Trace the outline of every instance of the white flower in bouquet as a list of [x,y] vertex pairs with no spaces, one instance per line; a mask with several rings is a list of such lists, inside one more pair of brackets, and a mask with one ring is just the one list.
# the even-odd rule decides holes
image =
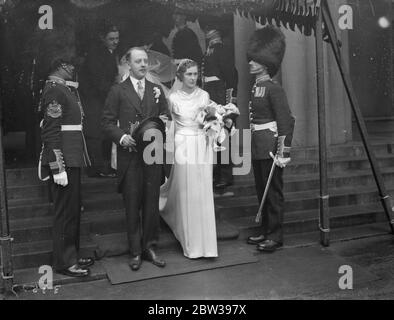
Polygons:
[[239,111],[237,107],[233,104],[229,104],[224,106],[217,104],[211,100],[208,105],[200,109],[201,110],[197,113],[196,120],[203,128],[207,136],[213,138],[214,142],[214,151],[222,151],[226,149],[217,145],[222,143],[226,139],[226,134],[224,128],[224,117],[234,113],[239,115]]

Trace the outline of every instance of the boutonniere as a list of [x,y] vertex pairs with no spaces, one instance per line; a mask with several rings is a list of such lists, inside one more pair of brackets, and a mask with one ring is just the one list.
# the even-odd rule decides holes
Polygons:
[[156,103],[160,102],[159,101],[160,95],[161,97],[161,92],[159,88],[158,87],[154,87],[153,91],[154,95],[155,100],[156,98]]

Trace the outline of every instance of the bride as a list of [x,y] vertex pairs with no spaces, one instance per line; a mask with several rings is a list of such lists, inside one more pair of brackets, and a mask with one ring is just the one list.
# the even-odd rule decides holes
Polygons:
[[171,93],[169,97],[169,106],[175,126],[175,137],[174,162],[169,179],[161,188],[160,205],[161,215],[170,228],[181,245],[185,256],[191,259],[203,257],[210,258],[218,256],[212,177],[213,152],[214,144],[214,135],[208,134],[207,130],[213,132],[214,126],[208,130],[204,120],[207,108],[214,108],[217,113],[225,113],[230,107],[233,112],[239,112],[234,105],[223,107],[212,103],[207,92],[197,87],[198,71],[197,63],[191,60],[185,59],[179,64],[176,76],[182,82],[182,87],[176,91]]

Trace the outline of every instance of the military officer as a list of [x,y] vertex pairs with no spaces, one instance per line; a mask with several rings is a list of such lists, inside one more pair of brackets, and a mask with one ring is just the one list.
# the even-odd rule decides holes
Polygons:
[[55,58],[52,60],[50,73],[41,97],[41,107],[43,114],[41,125],[42,151],[40,156],[39,171],[39,178],[44,181],[49,181],[52,193],[54,204],[53,247],[53,265],[56,272],[74,277],[84,277],[89,275],[89,268],[94,262],[92,258],[82,258],[78,257],[79,245],[79,237],[81,206],[81,168],[90,164],[82,130],[83,112],[75,82],[70,82],[74,75],[74,67],[70,54],[61,54],[54,54]]
[[[236,104],[237,88],[238,76],[237,71],[234,65],[234,60],[229,50],[224,47],[221,33],[216,26],[208,24],[205,28],[205,35],[207,43],[207,50],[204,56],[201,69],[202,87],[210,94],[210,99],[219,104],[224,105],[231,103]],[[216,192],[223,193],[226,187],[232,185],[233,181],[233,176],[232,172],[233,166],[231,162],[231,134],[235,126],[235,121],[238,116],[234,114],[224,119],[227,136],[228,141],[221,144],[226,145],[227,149],[218,153],[217,158],[217,164],[214,169],[214,186]],[[224,157],[224,152],[228,153],[229,157]]]
[[252,92],[250,106],[250,119],[252,135],[252,160],[258,199],[261,203],[269,174],[274,162],[276,166],[263,209],[261,234],[256,237],[249,237],[247,243],[257,245],[258,250],[264,252],[272,252],[279,248],[283,245],[283,222],[284,206],[283,183],[283,170],[290,161],[290,153],[295,120],[290,110],[285,92],[281,86],[271,79],[278,71],[285,52],[285,39],[283,33],[277,27],[269,26],[255,32],[251,38],[248,49],[248,57],[250,68],[250,73],[256,77]]

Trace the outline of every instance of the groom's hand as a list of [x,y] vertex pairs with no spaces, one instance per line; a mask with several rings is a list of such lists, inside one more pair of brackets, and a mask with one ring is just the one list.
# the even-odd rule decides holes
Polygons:
[[122,140],[121,142],[121,146],[126,147],[135,147],[136,145],[136,143],[134,139],[129,135],[125,135]]
[[169,117],[166,115],[160,115],[159,117],[165,124],[168,120],[169,122]]

